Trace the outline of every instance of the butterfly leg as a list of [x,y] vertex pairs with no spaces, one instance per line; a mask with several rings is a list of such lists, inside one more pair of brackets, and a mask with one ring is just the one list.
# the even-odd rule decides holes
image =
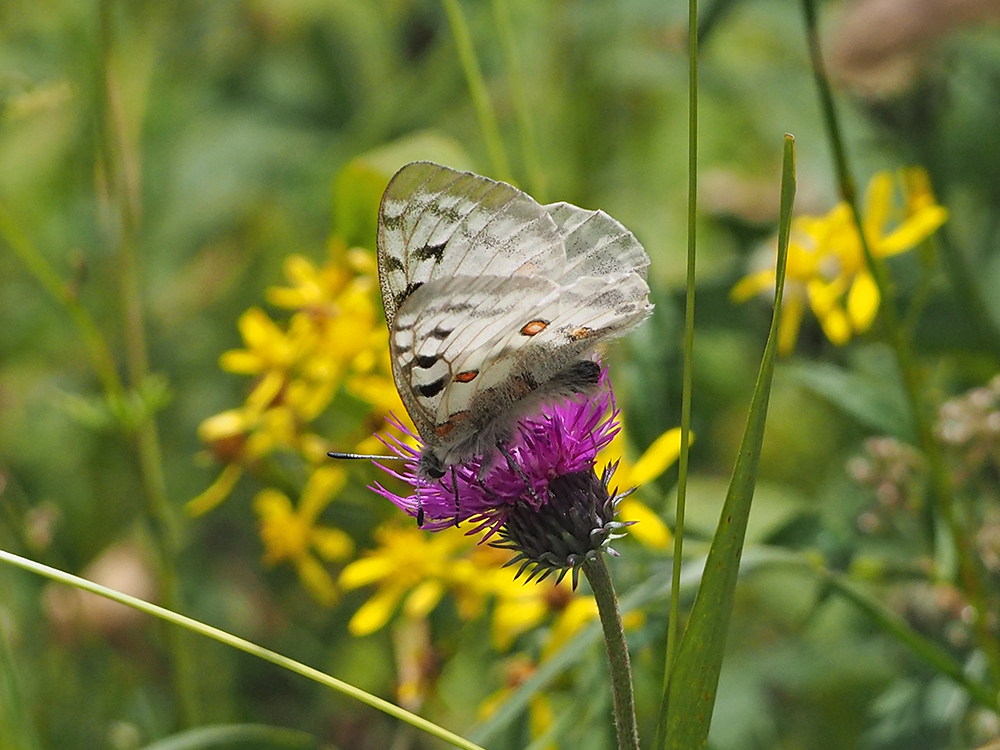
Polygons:
[[454,525],[457,529],[460,525],[459,510],[460,512],[459,499],[459,495],[457,477],[455,466],[451,465],[451,475],[454,495],[455,507]]
[[502,442],[498,441],[496,445],[498,449],[504,457],[510,467],[524,483],[528,492],[536,503],[541,504],[541,500],[538,496],[521,468],[517,464],[506,447]]

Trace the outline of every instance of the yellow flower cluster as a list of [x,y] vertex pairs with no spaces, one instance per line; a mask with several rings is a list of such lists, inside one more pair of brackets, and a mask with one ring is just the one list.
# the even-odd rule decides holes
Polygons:
[[374,253],[358,248],[348,250],[334,243],[330,262],[321,267],[296,254],[285,260],[284,270],[290,286],[269,289],[268,300],[273,306],[292,311],[286,326],[278,325],[262,309],[250,308],[238,321],[245,348],[225,352],[220,359],[222,370],[254,377],[243,405],[205,419],[199,427],[199,437],[225,466],[213,485],[188,503],[187,510],[197,516],[223,502],[245,471],[261,468],[265,458],[280,450],[297,453],[306,464],[309,478],[295,506],[285,493],[268,486],[254,500],[267,564],[293,563],[304,585],[319,602],[329,605],[338,599],[335,584],[321,561],[344,561],[354,549],[350,538],[342,531],[317,525],[320,514],[341,490],[347,480],[342,468],[327,466],[328,441],[311,430],[312,423],[326,411],[341,389],[370,404],[372,423],[362,427],[368,437],[389,411],[406,415],[393,384],[387,359],[387,334],[379,314]]
[[[842,202],[824,217],[801,216],[793,220],[788,251],[784,301],[779,327],[779,353],[789,354],[794,347],[807,302],[818,319],[827,338],[836,345],[846,344],[854,335],[867,331],[876,317],[880,301],[878,289],[865,260],[860,234],[848,205]],[[901,200],[897,200],[893,176],[887,172],[877,173],[869,182],[861,220],[865,238],[875,259],[884,259],[914,248],[938,229],[947,219],[947,211],[935,202],[926,171],[916,167],[902,170],[899,177]],[[774,258],[771,253],[768,267],[744,277],[730,292],[734,302],[743,302],[758,294],[773,294],[775,282]]]

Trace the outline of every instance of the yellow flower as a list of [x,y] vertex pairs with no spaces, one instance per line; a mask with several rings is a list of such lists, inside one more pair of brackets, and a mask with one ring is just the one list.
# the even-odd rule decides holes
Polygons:
[[[615,486],[624,489],[641,486],[654,480],[676,461],[680,453],[680,428],[673,428],[660,435],[633,465],[628,459],[625,447],[625,429],[620,430],[608,446],[597,455],[597,466],[618,460],[619,464],[613,479]],[[621,502],[619,513],[620,520],[636,522],[628,530],[628,534],[652,549],[662,550],[668,548],[672,538],[669,530],[658,514],[631,494]]]
[[285,561],[294,564],[300,579],[310,594],[326,607],[334,604],[339,596],[336,585],[321,561],[337,561],[345,559],[353,552],[353,543],[346,533],[338,529],[316,525],[319,515],[341,490],[346,480],[343,470],[338,467],[324,467],[314,471],[303,489],[296,509],[287,496],[271,487],[261,490],[254,499],[254,509],[260,520],[260,534],[265,547],[264,562],[272,566]]
[[[378,547],[345,567],[339,578],[340,585],[345,591],[377,583],[377,591],[354,615],[349,624],[350,632],[357,636],[369,635],[386,625],[402,600],[405,613],[410,617],[423,617],[433,610],[449,589],[461,589],[470,577],[472,563],[462,557],[473,541],[460,530],[450,529],[430,535],[414,527],[383,526],[376,531]],[[475,611],[475,602],[466,600],[466,606]]]
[[[320,269],[304,257],[294,255],[285,260],[285,273],[292,286],[271,288],[267,296],[274,305],[295,310],[284,329],[259,308],[252,308],[242,315],[238,325],[245,348],[224,352],[219,361],[223,370],[256,377],[244,404],[208,418],[199,427],[199,436],[226,467],[215,482],[205,491],[188,503],[187,510],[193,514],[205,513],[227,497],[244,469],[277,450],[296,450],[312,466],[324,460],[328,448],[321,438],[307,430],[307,426],[324,413],[357,363],[375,359],[386,347],[384,327],[379,321],[374,254],[362,249],[345,250],[334,242],[331,261]],[[387,397],[379,391],[380,403]],[[379,422],[385,414],[375,414]]]
[[[807,301],[819,321],[827,338],[836,345],[846,344],[853,336],[867,331],[875,319],[880,302],[877,286],[866,263],[860,235],[848,204],[840,203],[824,217],[798,217],[792,223],[788,253],[784,302],[779,327],[779,352],[786,355],[793,350]],[[874,259],[884,259],[912,249],[936,231],[947,219],[947,210],[936,203],[925,170],[918,167],[902,170],[899,179],[901,199],[897,200],[893,177],[887,172],[877,173],[868,184],[861,222],[866,240]],[[770,266],[745,277],[733,287],[730,295],[733,302],[743,302],[758,294],[773,294],[775,275],[772,252]]]

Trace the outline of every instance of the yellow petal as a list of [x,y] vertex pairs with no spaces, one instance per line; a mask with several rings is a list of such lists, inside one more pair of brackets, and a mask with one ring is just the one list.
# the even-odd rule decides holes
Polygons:
[[187,503],[184,508],[188,514],[197,517],[207,512],[222,502],[230,493],[243,472],[243,467],[238,464],[228,464],[210,487]]
[[[551,729],[555,722],[555,713],[550,700],[544,693],[534,693],[529,702],[529,721],[530,735],[532,739],[537,739]],[[540,750],[558,750],[558,746],[554,741],[543,746]]]
[[342,530],[329,527],[314,527],[310,533],[310,541],[317,554],[325,560],[338,561],[348,558],[354,552],[354,544],[350,536]]
[[321,466],[314,471],[307,481],[302,493],[299,503],[299,512],[306,518],[315,519],[340,492],[347,480],[347,474],[341,466]]
[[947,210],[940,206],[932,205],[921,209],[907,219],[891,233],[877,243],[877,254],[881,257],[888,257],[911,249],[935,232],[948,218]]
[[407,596],[404,606],[404,611],[408,618],[423,619],[431,612],[441,599],[446,591],[439,580],[424,580]]
[[918,210],[936,203],[932,189],[929,176],[925,168],[918,166],[902,169],[900,173],[904,187],[904,193],[906,204],[906,211],[907,215],[915,214]]
[[265,488],[257,493],[253,501],[253,508],[256,514],[266,521],[281,516],[288,516],[294,514],[289,498],[281,492],[273,488]]
[[759,294],[769,291],[773,294],[775,279],[775,269],[765,269],[765,270],[750,274],[739,281],[730,292],[730,300],[735,303],[742,303]]
[[222,370],[233,373],[238,374],[252,375],[261,372],[265,365],[259,356],[255,352],[239,349],[241,350],[229,350],[220,355],[219,361],[219,365]]
[[212,416],[202,421],[197,430],[198,438],[207,444],[219,440],[243,434],[248,431],[251,427],[247,412],[242,409],[233,409]]
[[249,348],[254,349],[264,348],[276,339],[284,338],[280,329],[261,309],[254,307],[247,310],[239,319],[238,325],[241,335]]
[[371,584],[387,577],[395,572],[395,565],[391,559],[381,556],[369,556],[355,561],[347,565],[340,574],[339,583],[343,588],[348,590]]
[[887,222],[891,208],[893,188],[893,178],[889,172],[881,171],[872,177],[867,188],[863,222],[866,238],[871,242],[876,242],[881,235]]
[[875,318],[878,310],[880,299],[877,285],[869,272],[858,273],[848,294],[847,305],[848,314],[855,331],[860,333],[868,330]]
[[266,293],[266,298],[268,302],[276,307],[293,310],[305,307],[310,301],[300,288],[279,287],[270,287]]
[[584,625],[596,618],[598,614],[595,601],[589,597],[575,597],[563,611],[553,626],[551,630],[549,639],[542,651],[543,659],[560,648],[564,643]]
[[505,651],[509,649],[513,642],[518,636],[534,627],[542,621],[548,612],[548,607],[541,596],[528,596],[523,598],[507,599],[500,599],[495,606],[492,621],[492,636],[494,644],[498,650]]
[[839,301],[840,292],[842,284],[835,282],[828,284],[817,280],[808,284],[808,289],[811,305],[822,326],[824,333],[831,342],[839,346],[846,344],[852,336],[852,328],[848,318]]
[[637,522],[628,528],[628,533],[649,548],[660,550],[668,548],[672,538],[670,531],[658,515],[642,502],[630,497],[622,501],[620,508],[620,518],[624,521],[632,521]]
[[792,352],[796,343],[804,312],[804,304],[800,296],[786,296],[783,300],[778,335],[778,351],[781,356],[786,356]]
[[304,587],[317,602],[324,606],[329,607],[337,603],[339,596],[335,583],[328,572],[321,563],[311,556],[304,556],[296,560],[296,569],[300,580]]
[[358,637],[368,635],[375,632],[385,626],[395,609],[403,593],[402,589],[395,587],[384,587],[376,592],[355,614],[351,619],[348,626],[351,633]]
[[828,310],[827,313],[819,318],[820,323],[827,338],[834,344],[838,346],[842,346],[848,342],[852,336],[852,328],[845,312],[840,307],[835,307]]
[[655,440],[633,466],[629,475],[630,483],[636,486],[641,486],[655,479],[679,457],[681,442],[681,428],[672,428],[661,435]]

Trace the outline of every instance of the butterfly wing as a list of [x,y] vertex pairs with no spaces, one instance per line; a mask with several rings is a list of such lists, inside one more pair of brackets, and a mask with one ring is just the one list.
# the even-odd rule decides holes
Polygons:
[[402,303],[418,287],[436,278],[460,276],[560,275],[565,265],[565,254],[560,233],[550,213],[525,193],[505,183],[427,162],[416,162],[403,167],[389,183],[380,205],[377,242],[380,283],[387,320],[391,322]]
[[543,277],[456,277],[429,282],[410,296],[400,309],[391,332],[392,357],[397,386],[426,444],[438,449],[443,463],[457,462],[492,450],[498,440],[507,440],[517,419],[544,401],[581,390],[573,368],[598,342],[623,333],[641,322],[650,312],[647,285],[637,274],[619,274],[603,278],[585,277],[564,286]]
[[588,276],[599,277],[635,273],[645,279],[649,258],[642,246],[631,232],[611,216],[600,210],[591,211],[563,202],[542,206],[552,218],[563,242],[567,260],[558,280],[565,285],[578,278]]

